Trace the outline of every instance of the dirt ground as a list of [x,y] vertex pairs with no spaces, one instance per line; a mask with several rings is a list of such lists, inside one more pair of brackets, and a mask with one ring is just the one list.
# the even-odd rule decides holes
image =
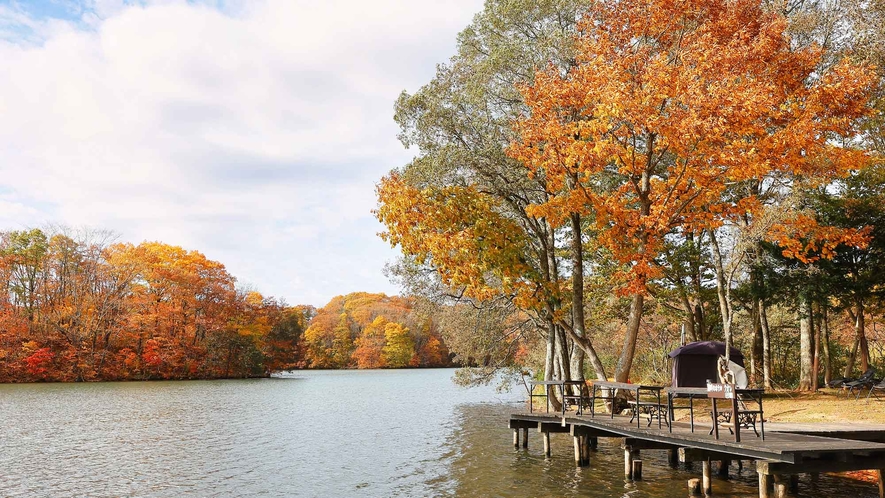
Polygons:
[[835,389],[824,389],[814,393],[801,393],[785,391],[766,392],[763,402],[764,413],[766,422],[789,422],[800,423],[823,422],[830,423],[849,422],[874,423],[885,424],[885,393],[880,393],[880,398],[873,397],[866,399],[868,391],[864,391],[859,399],[855,400],[854,396],[848,397],[846,391]]

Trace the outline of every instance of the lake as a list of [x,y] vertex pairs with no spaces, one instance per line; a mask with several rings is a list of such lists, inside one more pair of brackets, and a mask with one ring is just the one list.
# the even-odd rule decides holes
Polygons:
[[[416,496],[510,497],[565,496],[606,497],[686,497],[685,480],[699,476],[700,469],[668,469],[665,452],[643,451],[643,482],[624,481],[621,441],[602,439],[589,467],[575,469],[570,436],[551,434],[553,458],[543,458],[540,435],[530,431],[530,449],[514,451],[507,423],[509,411],[521,408],[526,393],[520,385],[513,392],[497,393],[493,387],[465,389],[452,384],[452,369],[425,370],[295,371],[272,379],[205,381],[0,385],[0,497],[128,496],[147,497],[357,497]],[[803,475],[800,486],[801,496],[877,496],[876,486],[824,475],[815,483]],[[716,496],[757,497],[755,472],[749,464],[729,481],[713,480]]]

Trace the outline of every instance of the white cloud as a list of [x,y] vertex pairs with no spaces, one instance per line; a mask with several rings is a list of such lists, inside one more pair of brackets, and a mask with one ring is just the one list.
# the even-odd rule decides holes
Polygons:
[[374,184],[386,171],[407,161],[409,155],[395,139],[397,129],[391,118],[394,100],[402,89],[413,90],[431,78],[436,64],[453,53],[455,36],[481,7],[481,0],[344,2],[282,1],[227,3],[222,10],[200,3],[166,2],[126,5],[119,1],[96,0],[80,5],[79,19],[41,19],[37,13],[0,9],[0,71],[0,229],[51,222],[115,229],[128,241],[157,240],[196,249],[226,264],[231,273],[265,293],[296,303],[324,304],[331,296],[359,290],[395,292],[380,272],[384,262],[396,256],[375,234],[381,229],[368,212],[374,207]]

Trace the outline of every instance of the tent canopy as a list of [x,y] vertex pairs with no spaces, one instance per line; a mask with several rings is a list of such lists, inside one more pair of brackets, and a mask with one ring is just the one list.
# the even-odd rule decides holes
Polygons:
[[[717,341],[700,341],[684,345],[670,352],[669,357],[674,359],[672,370],[672,387],[705,387],[707,380],[718,382],[718,358],[725,355],[725,343]],[[744,362],[744,357],[738,349],[731,347],[730,352],[730,360],[743,368]]]
[[[674,358],[683,355],[704,355],[725,356],[725,343],[718,341],[700,341],[690,343],[675,349],[669,353],[669,357]],[[730,360],[735,362],[742,366],[744,357],[740,351],[734,347],[730,347]]]

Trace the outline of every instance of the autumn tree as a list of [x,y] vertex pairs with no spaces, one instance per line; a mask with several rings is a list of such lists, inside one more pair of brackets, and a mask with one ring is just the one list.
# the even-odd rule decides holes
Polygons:
[[304,335],[307,361],[311,368],[397,368],[405,366],[449,366],[448,349],[436,329],[436,323],[415,309],[415,299],[375,293],[357,292],[334,298],[322,308],[318,309]]
[[409,366],[415,353],[414,346],[414,341],[410,335],[408,329],[397,323],[387,323],[384,328],[384,335],[386,343],[382,350],[384,362],[388,365],[395,368]]
[[0,381],[78,381],[159,378],[206,378],[260,376],[301,364],[301,329],[312,314],[310,307],[289,309],[284,304],[255,292],[235,289],[234,281],[221,264],[207,259],[201,253],[159,243],[111,244],[113,233],[94,230],[74,230],[64,227],[41,228],[0,234],[0,282],[5,292],[0,293]]
[[[532,80],[536,70],[551,62],[564,71],[573,65],[575,21],[584,7],[565,1],[490,1],[459,36],[457,54],[447,63],[439,66],[435,78],[414,94],[403,93],[397,103],[395,118],[402,128],[401,139],[406,146],[418,146],[420,153],[412,162],[387,176],[378,187],[378,218],[386,225],[388,241],[403,248],[400,277],[422,279],[431,274],[440,279],[439,285],[426,286],[420,295],[443,307],[459,303],[486,310],[489,315],[527,315],[531,326],[512,329],[486,328],[491,343],[524,334],[526,339],[540,337],[546,345],[543,378],[583,378],[585,350],[597,377],[606,378],[605,368],[593,348],[593,337],[583,321],[581,296],[572,297],[568,262],[563,260],[564,244],[582,244],[582,237],[554,229],[547,220],[530,216],[525,208],[546,198],[543,182],[529,177],[524,166],[504,154],[504,149],[513,137],[511,121],[525,112],[525,106],[515,84]],[[582,341],[584,349],[573,346],[576,339]]]
[[[600,242],[623,267],[621,291],[633,297],[624,348],[614,377],[621,382],[628,378],[649,281],[662,275],[654,260],[662,253],[667,234],[709,234],[717,256],[715,229],[732,219],[759,219],[765,206],[755,194],[732,197],[730,185],[779,181],[788,186],[801,186],[804,178],[818,183],[844,174],[869,162],[867,154],[848,145],[858,131],[858,120],[869,113],[868,100],[875,80],[867,69],[844,60],[822,75],[815,74],[822,52],[815,47],[794,51],[785,32],[786,20],[780,15],[765,12],[756,1],[730,2],[595,2],[580,25],[577,66],[564,75],[554,67],[537,74],[533,85],[523,86],[523,95],[532,112],[516,124],[521,137],[510,146],[509,154],[526,165],[532,178],[544,177],[549,200],[530,206],[529,213],[557,225],[576,224],[588,216]],[[844,235],[825,230],[819,235],[814,221],[802,215],[775,225],[767,236],[778,238],[798,254],[809,246],[842,241]],[[731,311],[723,273],[717,273],[726,341],[730,343]]]

